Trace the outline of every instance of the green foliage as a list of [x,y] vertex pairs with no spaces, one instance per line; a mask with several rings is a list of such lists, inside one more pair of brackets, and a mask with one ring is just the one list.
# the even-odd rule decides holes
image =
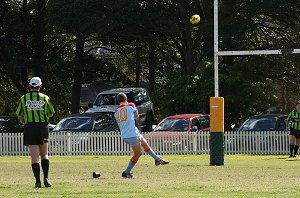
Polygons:
[[[248,60],[241,61],[239,64],[230,66],[220,65],[219,83],[220,97],[225,97],[225,129],[229,129],[230,124],[243,121],[247,116],[255,114],[266,113],[269,108],[277,105],[276,104],[275,87],[272,86],[273,81],[267,78],[264,78],[265,75],[260,72],[261,68],[255,65],[255,62]],[[167,81],[154,95],[154,101],[157,115],[159,120],[164,117],[169,115],[185,113],[209,113],[209,98],[214,96],[214,79],[212,78],[213,64],[208,62],[205,63],[205,69],[199,70],[192,76],[184,76],[179,72],[172,72],[166,77]]]
[[[16,116],[15,113],[19,100],[20,95],[9,78],[0,78],[0,85],[1,83],[0,90],[0,115]],[[1,71],[2,77],[7,76],[3,74]]]
[[213,91],[212,87],[213,79],[208,77],[205,70],[203,71],[198,70],[193,76],[183,76],[181,72],[173,72],[168,74],[166,83],[154,94],[154,101],[158,118],[158,120],[168,115],[172,115],[184,113],[209,113],[209,97],[212,96]]
[[[227,130],[231,123],[235,123],[243,121],[245,117],[256,114],[261,114],[266,113],[269,108],[277,105],[276,100],[276,88],[273,84],[272,80],[266,77],[263,70],[260,68],[264,65],[259,65],[256,61],[250,58],[243,59],[235,58],[238,60],[232,65],[220,65],[220,73],[219,77],[220,89],[220,94],[225,100],[225,121],[226,125],[225,127]],[[265,67],[269,67],[266,64]]]
[[[98,80],[113,81],[124,87],[135,85],[136,79],[140,79],[139,83],[146,86],[150,79],[155,82],[156,92],[151,97],[154,101],[158,120],[166,115],[182,113],[209,113],[209,98],[214,96],[213,37],[213,2],[208,0],[192,1],[165,0],[141,1],[118,0],[114,1],[98,0],[78,0],[48,1],[41,13],[37,13],[37,1],[23,1],[6,0],[0,2],[0,70],[2,75],[0,79],[1,101],[0,113],[13,114],[18,96],[26,91],[28,80],[32,75],[42,75],[45,91],[53,101],[57,111],[55,121],[70,113],[73,86],[75,82],[88,83]],[[293,102],[299,99],[300,95],[297,91],[300,80],[299,55],[278,56],[224,57],[219,59],[219,83],[220,96],[225,98],[225,123],[229,124],[243,120],[248,115],[266,112],[268,108],[276,106],[279,112],[288,112],[293,106]],[[299,47],[299,11],[300,5],[292,1],[237,1],[230,0],[219,2],[219,50],[286,49]],[[79,62],[76,58],[76,40],[78,35],[83,35],[85,42],[85,48]],[[193,14],[199,14],[202,21],[193,27],[189,22],[189,17]],[[154,55],[150,61],[148,47],[149,42],[155,46]],[[280,99],[278,92],[278,85],[285,87],[284,100]],[[95,53],[99,46],[107,53],[99,56]],[[81,71],[79,80],[74,70],[76,63]],[[141,65],[141,73],[137,73],[137,65]],[[149,67],[150,63],[155,66],[155,70]],[[138,45],[140,54],[135,53]]]

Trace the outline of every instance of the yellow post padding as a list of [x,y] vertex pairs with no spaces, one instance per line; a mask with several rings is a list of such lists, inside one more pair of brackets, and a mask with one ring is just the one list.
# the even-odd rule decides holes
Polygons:
[[210,131],[213,132],[224,132],[224,98],[222,97],[211,97],[210,100]]

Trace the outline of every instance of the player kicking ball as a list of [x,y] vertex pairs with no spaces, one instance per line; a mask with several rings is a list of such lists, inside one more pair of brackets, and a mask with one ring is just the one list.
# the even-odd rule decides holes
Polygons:
[[141,146],[143,147],[144,151],[154,158],[156,166],[161,165],[169,164],[169,162],[161,158],[153,151],[144,137],[140,133],[138,129],[135,125],[135,120],[139,119],[138,111],[134,103],[128,103],[126,93],[120,93],[117,95],[117,99],[120,105],[115,112],[115,117],[119,126],[122,137],[126,143],[130,145],[134,153],[126,169],[122,172],[122,177],[127,178],[133,178],[131,171],[139,159],[142,154],[141,150]]

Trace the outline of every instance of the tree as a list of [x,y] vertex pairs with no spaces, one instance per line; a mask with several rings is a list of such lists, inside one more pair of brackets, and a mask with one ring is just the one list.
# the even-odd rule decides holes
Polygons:
[[102,17],[104,13],[100,12],[103,11],[102,2],[96,1],[83,2],[83,1],[70,0],[66,2],[53,1],[49,4],[50,14],[50,23],[57,29],[62,29],[64,33],[75,36],[75,45],[76,49],[75,51],[75,55],[72,61],[74,65],[72,73],[73,80],[72,91],[71,109],[71,113],[78,113],[80,108],[80,96],[85,62],[84,62],[86,54],[84,46],[87,38],[95,32],[95,27],[100,27],[96,25],[95,26],[95,22]]
[[[213,2],[209,0],[192,1],[188,0],[169,0],[137,1],[121,0],[113,1],[95,0],[83,1],[77,0],[51,1],[47,4],[47,0],[23,1],[2,0],[0,4],[0,57],[1,83],[9,82],[8,89],[16,95],[25,93],[29,78],[33,75],[41,75],[46,93],[53,99],[61,117],[66,114],[79,112],[80,106],[80,89],[82,84],[100,80],[117,82],[121,86],[147,86],[150,90],[151,96],[161,117],[172,113],[207,112],[209,105],[209,97],[213,95]],[[288,100],[277,98],[278,87],[281,87],[281,96],[294,100],[300,95],[291,91],[298,90],[299,78],[299,56],[278,56],[224,57],[220,58],[219,70],[220,80],[220,95],[225,97],[225,117],[227,123],[235,122],[248,115],[262,112],[279,102],[281,113],[290,108]],[[219,3],[219,44],[220,50],[233,50],[297,48],[299,39],[299,5],[293,1],[266,1],[228,0]],[[188,21],[192,14],[199,14],[201,18],[200,24],[192,25]],[[168,102],[174,100],[175,106]],[[7,93],[3,87],[1,93]],[[6,104],[10,102],[3,97]]]

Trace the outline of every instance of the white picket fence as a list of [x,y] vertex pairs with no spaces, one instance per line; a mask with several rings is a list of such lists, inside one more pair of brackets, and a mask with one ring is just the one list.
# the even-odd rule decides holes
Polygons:
[[[71,133],[51,132],[49,142],[49,154],[52,155],[131,155],[131,150],[130,146],[124,143],[119,134],[114,132],[110,133],[85,132]],[[247,132],[239,133],[235,131],[226,131],[224,134],[224,154],[289,154],[289,139],[288,132],[283,131],[259,132]],[[173,133],[159,133],[149,132],[143,134],[152,148],[159,154],[209,154],[209,145],[210,133],[196,133],[188,134],[183,132]],[[9,134],[3,133],[5,134],[0,134],[0,156],[10,156],[29,155],[27,147],[23,146],[23,134],[19,133]]]

